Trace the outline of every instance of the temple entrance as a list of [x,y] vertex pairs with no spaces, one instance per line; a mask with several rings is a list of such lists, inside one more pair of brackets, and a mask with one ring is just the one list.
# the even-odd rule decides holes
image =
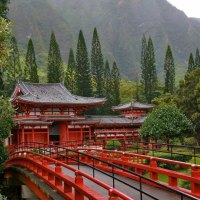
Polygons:
[[50,125],[49,134],[50,145],[51,144],[59,144],[59,138],[60,140],[59,131],[59,124],[57,123],[53,123],[51,127]]

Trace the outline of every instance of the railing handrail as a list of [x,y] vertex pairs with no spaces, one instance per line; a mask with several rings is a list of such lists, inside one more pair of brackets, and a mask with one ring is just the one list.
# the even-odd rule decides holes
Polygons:
[[[42,143],[38,143],[36,142],[34,143],[24,143],[20,146],[26,147],[28,145],[27,147],[32,147],[31,144],[44,146],[42,147],[45,148],[48,146],[54,148],[52,147],[59,149],[57,148],[62,149],[76,153],[79,153],[77,154],[87,156],[89,157],[96,160],[104,163],[115,168],[122,170],[131,174],[135,176],[139,177],[139,179],[142,179],[152,183],[153,184],[158,186],[159,187],[164,188],[172,192],[174,192],[179,195],[187,197],[191,199],[193,199],[197,200],[197,198],[195,197],[180,191],[169,186],[164,185],[156,181],[150,179],[146,177],[131,171],[123,168],[117,165],[110,163],[112,162],[107,162],[104,160],[97,158],[93,157],[95,156],[88,155],[86,154],[73,149],[69,149],[65,147],[61,147],[57,145],[50,145]],[[64,155],[60,154],[60,156],[65,157]],[[58,152],[54,152],[57,153],[59,156]],[[80,162],[79,160],[78,162]]]
[[[62,162],[49,157],[44,155],[29,151],[28,154],[36,155],[37,156],[42,157],[42,160],[46,159],[52,163],[52,162],[56,165],[58,165],[68,169],[69,170],[73,171],[73,172],[82,176],[93,182],[107,190],[110,191],[112,190],[113,194],[115,194],[122,198],[126,200],[131,200],[131,198],[117,190],[113,190],[113,188],[105,183],[104,183],[82,171],[76,169]],[[33,162],[35,165],[39,165],[40,167],[45,169],[48,172],[53,173],[53,171],[49,171],[51,170],[47,167],[44,167],[41,162],[41,164],[36,161],[34,163],[34,160],[26,157],[19,157],[22,159],[28,159],[30,163],[31,162]],[[64,176],[58,173],[59,174],[54,173],[55,175],[64,181],[66,181]],[[27,153],[27,151],[25,150],[21,150],[23,151],[13,153],[13,155],[21,153]],[[13,157],[14,160],[17,157]],[[11,156],[11,160],[12,162],[12,158]],[[9,164],[9,161],[8,162]]]

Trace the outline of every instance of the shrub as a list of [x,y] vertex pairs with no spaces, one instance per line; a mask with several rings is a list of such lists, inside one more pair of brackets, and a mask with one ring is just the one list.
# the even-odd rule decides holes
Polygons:
[[121,146],[121,143],[117,140],[110,140],[106,142],[106,149],[111,150],[119,150]]
[[7,200],[7,197],[3,196],[5,195],[0,194],[0,200]]
[[187,189],[191,189],[191,186],[189,181],[182,180],[181,179],[179,183],[180,187]]
[[[156,153],[156,157],[164,158],[165,159],[174,160],[182,162],[189,162],[192,158],[192,156],[190,155],[185,155],[173,154],[171,158],[171,154],[169,153],[163,153],[159,152],[161,153]],[[157,162],[158,166],[166,169],[173,169],[177,166],[175,165],[170,163],[158,162],[158,164]],[[183,151],[182,154],[187,154],[186,152],[184,153]],[[148,160],[147,162],[149,162]]]

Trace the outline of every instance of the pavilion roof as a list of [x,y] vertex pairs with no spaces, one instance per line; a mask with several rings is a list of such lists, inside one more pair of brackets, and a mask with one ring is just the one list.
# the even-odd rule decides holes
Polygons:
[[87,116],[86,118],[81,120],[73,121],[73,124],[96,124],[97,126],[100,125],[129,125],[127,126],[131,125],[142,124],[146,118],[147,117],[141,117],[134,119],[124,117],[120,116]]
[[80,105],[100,105],[105,103],[106,99],[104,98],[85,97],[74,95],[68,91],[64,85],[65,84],[59,83],[48,83],[44,84],[38,83],[31,83],[25,82],[19,81],[21,82],[18,82],[14,91],[11,97],[11,102],[15,101],[15,100],[33,103],[52,104],[59,104]]
[[115,111],[127,110],[132,109],[137,109],[148,110],[153,108],[155,106],[151,104],[146,104],[138,102],[128,102],[130,103],[122,104],[121,104],[117,106],[113,106],[112,109]]

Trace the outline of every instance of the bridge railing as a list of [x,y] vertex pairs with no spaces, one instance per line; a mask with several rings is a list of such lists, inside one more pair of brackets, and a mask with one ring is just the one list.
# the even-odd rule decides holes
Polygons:
[[[169,155],[171,159],[176,155],[189,156],[191,156],[193,164],[197,164],[198,162],[200,165],[200,147],[196,146],[180,145],[170,144],[164,143],[160,143],[148,142],[150,143],[140,141],[126,140],[118,140],[119,141],[121,145],[120,150],[131,150],[139,154],[151,154],[151,155],[156,157],[158,152],[159,153],[165,153]],[[97,142],[93,141],[86,141],[80,140],[78,141],[65,141],[61,142],[57,141],[52,142],[52,145],[57,145],[71,148],[88,146],[86,147],[102,147],[104,150],[106,147],[106,140]],[[110,140],[114,142],[109,142],[109,147],[114,149],[115,147],[115,142],[116,140]]]
[[[126,157],[121,156],[121,163],[114,164],[111,162],[107,162],[108,158],[103,156],[102,154],[101,159],[93,155],[89,155],[83,152],[77,151],[76,150],[58,146],[54,145],[49,145],[38,143],[25,143],[17,148],[16,151],[34,151],[36,148],[40,154],[47,155],[54,158],[60,159],[66,163],[73,162],[78,165],[78,170],[82,164],[92,168],[93,172],[93,177],[95,177],[95,170],[105,174],[111,177],[113,181],[113,188],[115,188],[116,181],[123,183],[121,179],[117,178],[116,174],[121,174],[118,172],[123,172],[122,176],[123,175],[129,177],[131,176],[136,178],[139,182],[140,187],[138,188],[134,187],[133,185],[129,185],[125,183],[127,185],[131,188],[136,190],[140,193],[141,199],[144,195],[154,199],[158,199],[153,196],[148,194],[143,190],[142,183],[144,182],[153,185],[157,187],[163,188],[175,193],[180,196],[180,199],[186,198],[191,199],[199,199],[178,190],[176,186],[172,184],[169,186],[164,185],[156,181],[150,179],[146,177],[142,176],[142,172],[143,168],[141,166],[135,167],[136,171],[134,172],[119,166],[120,165],[127,166],[128,162],[126,160],[122,160]],[[153,163],[149,168],[152,177],[155,177],[161,172],[159,168],[153,167]],[[199,194],[197,190],[200,182],[197,182],[197,185],[195,185],[195,190],[190,194],[198,196]],[[106,167],[110,173],[103,172]],[[192,177],[190,180],[193,181]],[[101,168],[99,168],[100,166],[101,164]],[[173,175],[172,178],[173,181]],[[147,165],[146,168],[147,170]]]
[[[200,147],[198,146],[180,145],[171,144],[163,143],[146,142],[136,141],[122,140],[118,140],[121,144],[121,150],[129,150],[127,149],[133,150],[137,153],[144,154],[150,153],[153,155],[151,156],[156,156],[156,153],[164,153],[169,154],[171,158],[175,155],[191,156],[193,159],[193,163],[196,164],[198,159],[200,160]],[[111,140],[113,141],[113,147],[115,146],[114,144],[115,140]],[[111,142],[108,144],[112,146],[112,142]],[[104,141],[104,145],[106,142],[107,141]],[[105,149],[105,144],[104,147]]]
[[[101,150],[96,150],[95,148],[95,151],[90,151],[91,154],[102,159],[106,159],[108,161],[118,165],[122,166],[127,169],[131,169],[138,173],[142,175],[144,171],[146,173],[144,174],[149,174],[150,178],[156,181],[160,180],[159,179],[159,175],[164,175],[168,181],[163,183],[193,195],[200,197],[200,165],[196,165],[177,161],[154,157],[132,153],[128,153],[119,151]],[[181,168],[188,169],[189,173],[190,174],[178,172],[169,169],[165,169],[158,166],[158,163],[162,163],[179,166]],[[178,185],[178,181],[179,181],[182,180],[190,184],[191,188],[190,189],[186,189]]]
[[[31,151],[27,151],[28,149],[27,147],[23,148],[20,147],[15,153],[14,152],[7,162],[7,167],[12,166],[22,166],[28,169],[33,172],[49,185],[57,191],[62,196],[66,199],[70,199],[81,200],[85,197],[92,200],[100,199],[104,200],[109,199],[115,199],[119,198],[125,200],[130,200],[133,199],[115,189],[108,185],[92,177],[87,174],[68,165],[47,156],[37,153]],[[85,179],[89,180],[108,191],[108,197],[102,195],[84,184]],[[69,170],[74,173],[75,179],[68,176],[63,172],[62,168],[65,168]],[[43,151],[44,153],[44,149],[40,149]],[[52,165],[56,167],[54,169]],[[51,166],[48,165],[50,162]],[[41,146],[39,144],[39,149]],[[32,149],[32,144],[31,147]]]

